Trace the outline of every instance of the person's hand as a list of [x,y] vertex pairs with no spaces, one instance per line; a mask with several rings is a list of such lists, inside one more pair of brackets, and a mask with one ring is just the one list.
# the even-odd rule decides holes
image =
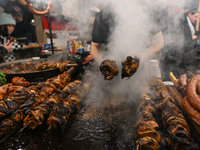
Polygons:
[[192,39],[194,40],[198,38],[197,37],[196,35],[192,35]]
[[8,42],[3,45],[3,46],[8,52],[8,53],[12,50],[13,42],[10,43],[9,40]]
[[22,44],[23,48],[27,48],[29,46],[25,45],[23,45]]

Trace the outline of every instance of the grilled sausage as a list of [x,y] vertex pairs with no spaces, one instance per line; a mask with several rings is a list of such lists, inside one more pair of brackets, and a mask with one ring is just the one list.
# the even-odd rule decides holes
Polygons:
[[178,92],[176,88],[171,86],[167,86],[168,91],[169,91],[174,98],[179,107],[182,109],[182,99],[183,99],[182,95]]
[[197,110],[192,107],[188,101],[188,97],[186,95],[183,99],[183,107],[184,113],[185,111],[196,124],[200,125],[200,114]]
[[194,75],[190,80],[187,87],[187,93],[188,101],[192,107],[193,107],[198,111],[200,111],[200,104],[199,106],[200,102],[200,97],[199,99],[198,95],[196,91],[197,87],[197,84],[200,78],[200,75]]
[[30,12],[36,15],[43,15],[47,14],[50,8],[51,4],[51,0],[49,0],[49,3],[46,10],[44,11],[36,11],[33,7],[31,3],[28,4],[28,9],[29,7]]
[[182,74],[179,79],[178,82],[179,86],[178,90],[180,90],[181,94],[184,96],[188,95],[187,94],[187,90],[186,92],[187,88],[187,75],[186,74]]
[[18,0],[21,4],[26,6],[27,4],[28,3],[24,0]]
[[198,82],[197,85],[197,92],[200,96],[200,82]]

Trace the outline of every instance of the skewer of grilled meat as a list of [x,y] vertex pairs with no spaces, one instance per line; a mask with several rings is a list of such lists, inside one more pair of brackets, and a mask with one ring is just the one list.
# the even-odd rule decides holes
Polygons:
[[78,105],[80,101],[80,99],[74,95],[69,96],[71,97],[65,99],[58,105],[54,107],[53,108],[53,109],[49,115],[48,119],[47,120],[47,125],[49,126],[48,130],[52,129],[57,130],[55,129],[62,128],[60,129],[65,130],[67,122],[71,115],[72,114],[74,113],[77,108],[78,110]]
[[135,128],[137,132],[137,140],[136,142],[137,146],[137,150],[150,149],[155,150],[159,150],[160,147],[161,137],[159,133],[157,131],[159,127],[155,120],[154,116],[153,116],[155,112],[155,107],[154,103],[148,95],[144,94],[141,98],[136,114],[138,119],[137,120],[137,124],[136,122]]
[[[176,150],[181,149],[189,149],[193,148],[194,149],[198,149],[198,145],[196,145],[193,141],[190,136],[190,130],[186,120],[182,112],[174,100],[174,98],[170,96],[167,90],[167,87],[162,82],[160,79],[156,79],[152,82],[155,82],[154,86],[155,90],[160,90],[159,93],[165,93],[158,97],[156,98],[159,99],[158,105],[156,106],[161,115],[161,117],[162,123],[166,131],[168,132],[169,136],[169,140],[168,142],[169,146]],[[158,83],[158,85],[156,88],[156,83]]]
[[28,112],[28,114],[24,120],[23,127],[24,127],[28,126],[30,129],[34,129],[38,126],[42,124],[45,118],[46,117],[48,116],[52,109],[53,105],[57,105],[60,101],[60,99],[56,93],[55,93],[49,97],[44,103],[42,103],[36,107],[32,110]]
[[107,59],[108,60],[104,60],[101,64],[100,67],[100,71],[101,71],[105,78],[105,80],[111,80],[114,76],[118,75],[118,71],[119,72],[115,61]]
[[[82,99],[86,96],[89,91],[90,85],[90,83],[84,83],[82,84],[78,81],[74,81],[74,84],[70,84],[67,86],[68,88],[64,88],[63,90],[67,89],[67,92],[73,93],[71,94],[66,98],[63,97],[61,100],[61,105],[58,105],[61,107],[55,107],[57,108],[53,109],[49,116],[49,117],[47,120],[47,125],[50,127],[47,129],[53,129],[55,130],[59,128],[63,130],[65,129],[66,125],[67,122],[71,114],[78,109],[79,109],[79,104]],[[72,89],[69,91],[69,87],[70,88]],[[62,92],[61,95],[62,97]]]
[[33,105],[32,108],[33,108],[42,103],[52,94],[56,91],[56,90],[61,89],[71,80],[71,77],[69,73],[67,72],[62,73],[64,74],[59,75],[50,82],[49,81],[44,84],[43,83],[44,87],[42,87],[40,91],[37,92],[35,96],[36,96],[36,101]]
[[139,59],[136,57],[132,58],[134,57],[128,56],[127,56],[126,60],[122,62],[122,66],[123,66],[122,70],[122,74],[121,75],[122,79],[125,77],[131,77],[137,70],[139,66]]
[[15,128],[16,128],[17,125],[23,120],[24,116],[23,112],[20,110],[15,110],[17,111],[13,112],[11,116],[1,121],[0,126],[0,139],[4,137],[8,134]]

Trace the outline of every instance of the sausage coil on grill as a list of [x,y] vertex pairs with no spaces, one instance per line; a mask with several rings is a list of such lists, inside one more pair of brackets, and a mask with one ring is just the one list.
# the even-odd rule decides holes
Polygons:
[[183,109],[191,119],[195,122],[196,126],[197,127],[198,125],[198,128],[197,128],[196,128],[199,134],[200,134],[200,112],[199,112],[194,108],[192,107],[188,101],[188,97],[186,95],[183,99]]
[[200,78],[200,75],[194,75],[190,80],[187,87],[187,93],[188,101],[192,107],[193,107],[198,111],[200,111],[200,105],[196,105],[199,104],[200,104],[200,97],[199,99],[196,89],[197,91],[197,84]]

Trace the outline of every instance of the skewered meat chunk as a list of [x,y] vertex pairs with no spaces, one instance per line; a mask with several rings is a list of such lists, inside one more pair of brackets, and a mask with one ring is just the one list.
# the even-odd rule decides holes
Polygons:
[[16,91],[21,90],[25,87],[21,86],[17,86],[13,85],[9,87],[7,91],[9,93],[15,92]]
[[12,83],[13,85],[17,85],[24,86],[25,87],[30,86],[30,82],[26,81],[26,79],[22,77],[15,77],[12,79]]
[[15,102],[8,99],[0,101],[0,119],[4,118],[12,113],[19,108],[18,107],[18,106]]
[[121,75],[122,79],[125,77],[131,77],[137,70],[139,66],[139,59],[136,57],[132,58],[134,57],[128,56],[127,56],[126,60],[122,62],[122,66],[123,66],[122,70],[122,74]]
[[28,126],[29,126],[30,129],[34,129],[38,126],[41,125],[44,119],[44,115],[42,114],[41,110],[36,110],[34,111],[30,111],[26,118],[24,120],[23,127]]
[[135,128],[137,132],[137,136],[138,140],[136,142],[137,146],[137,150],[147,149],[158,150],[160,147],[159,143],[161,142],[161,137],[159,133],[157,131],[159,127],[155,120],[154,116],[153,116],[155,112],[155,107],[154,103],[151,98],[151,97],[145,94],[141,97],[141,98],[139,102],[139,106],[136,112],[137,118],[137,122],[135,126]]
[[16,102],[19,106],[26,102],[30,97],[31,95],[31,91],[27,88],[22,88],[24,89],[20,90],[14,92],[9,95],[9,97],[12,101]]
[[1,121],[0,126],[0,138],[2,138],[12,131],[17,125],[17,124],[23,120],[24,116],[24,115],[21,110],[18,110],[14,112],[13,113],[10,117],[5,119]]
[[104,60],[101,64],[100,67],[100,71],[101,71],[105,78],[105,80],[111,80],[114,76],[118,75],[118,71],[119,72],[117,68],[116,62],[112,60],[106,59],[108,60]]
[[1,93],[2,97],[7,96],[10,94],[6,91],[8,90],[11,85],[12,87],[12,84],[10,83],[7,84],[2,86],[0,86],[0,95]]
[[148,137],[141,138],[136,141],[137,146],[137,150],[159,150],[160,146],[159,144],[154,138],[147,136]]

